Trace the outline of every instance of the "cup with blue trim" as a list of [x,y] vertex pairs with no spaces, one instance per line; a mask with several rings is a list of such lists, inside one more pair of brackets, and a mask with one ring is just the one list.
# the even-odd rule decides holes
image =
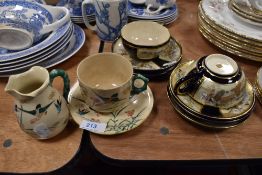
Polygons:
[[144,91],[147,89],[148,79],[139,74],[134,74],[132,65],[130,61],[126,58],[118,54],[114,53],[105,52],[89,56],[80,62],[77,69],[77,75],[80,88],[82,96],[87,105],[95,111],[105,113],[112,112],[128,104],[131,98],[131,97]]
[[[128,0],[84,0],[82,4],[82,10],[84,22],[87,27],[91,30],[96,31],[97,34],[100,39],[100,40],[105,41],[113,42],[115,39],[119,37],[121,29],[127,23],[128,7],[127,9]],[[91,4],[93,5],[95,9],[95,13],[96,25],[91,25],[87,17],[86,10]]]
[[246,78],[244,73],[241,69],[233,59],[225,55],[219,54],[210,54],[212,55],[202,57],[197,61],[192,64],[188,67],[188,73],[179,79],[176,83],[174,88],[174,92],[179,95],[189,95],[196,101],[203,105],[215,108],[220,108],[227,109],[237,105],[241,102],[244,96],[246,88]]
[[60,27],[66,23],[70,21],[70,14],[68,10],[64,7],[55,7],[38,3],[28,1],[14,0],[12,1],[0,1],[0,9],[1,7],[0,16],[0,47],[9,50],[20,50],[25,49],[29,47],[34,43],[40,42],[44,35],[56,30]]

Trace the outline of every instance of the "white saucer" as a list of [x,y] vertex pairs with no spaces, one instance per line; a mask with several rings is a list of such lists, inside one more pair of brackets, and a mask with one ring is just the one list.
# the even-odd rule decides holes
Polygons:
[[70,112],[73,119],[79,125],[85,120],[101,123],[106,123],[106,128],[104,132],[93,132],[102,135],[111,135],[123,133],[131,130],[137,127],[143,123],[147,118],[151,112],[153,105],[154,101],[153,96],[151,89],[147,86],[147,90],[139,94],[132,97],[129,104],[119,109],[114,112],[105,114],[95,112],[94,110],[90,109],[88,105],[84,101],[81,97],[81,94],[78,82],[77,81],[71,89],[69,93],[68,99]]

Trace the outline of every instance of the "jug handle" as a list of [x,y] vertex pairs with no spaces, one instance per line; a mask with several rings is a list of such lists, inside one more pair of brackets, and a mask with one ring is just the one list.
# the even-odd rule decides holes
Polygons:
[[52,83],[55,77],[56,78],[58,76],[62,77],[64,82],[63,96],[66,100],[67,102],[69,92],[70,90],[70,82],[69,78],[67,74],[64,70],[59,69],[55,69],[51,71],[49,75],[50,77],[50,83],[49,83],[52,87]]

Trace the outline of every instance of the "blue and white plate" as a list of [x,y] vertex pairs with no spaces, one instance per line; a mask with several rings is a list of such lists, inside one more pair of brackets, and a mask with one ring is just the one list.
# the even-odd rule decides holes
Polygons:
[[[161,19],[142,19],[142,20],[151,21],[152,21],[164,24],[165,25],[169,24],[173,22],[177,19],[178,15],[178,11],[177,9],[176,13],[175,13],[172,15],[168,17]],[[130,21],[134,21],[141,20],[140,18],[131,17],[129,16],[128,18]]]
[[[50,56],[49,58],[42,62],[40,62],[34,65],[38,65],[47,68],[54,66],[61,63],[65,61],[74,55],[83,45],[85,41],[85,34],[83,30],[79,26],[75,25],[74,26],[74,33],[68,45],[64,48],[54,55]],[[0,77],[7,77],[11,75],[20,73],[25,71],[31,67],[29,67],[25,69],[22,69],[10,72],[0,73]]]
[[59,43],[54,46],[51,50],[47,50],[46,52],[43,52],[39,55],[37,55],[28,60],[14,64],[1,66],[0,69],[0,73],[11,72],[11,71],[15,71],[27,68],[45,60],[48,59],[54,55],[67,46],[67,45],[71,40],[71,39],[73,36],[73,30],[74,32],[73,28],[64,39]]
[[54,31],[46,38],[42,41],[27,49],[20,51],[17,52],[0,54],[0,63],[9,61],[19,59],[26,56],[33,54],[42,50],[48,47],[56,42],[63,36],[64,36],[69,29],[71,25],[71,22],[64,25],[58,29]]
[[43,56],[45,53],[50,52],[50,53],[57,48],[57,46],[69,39],[67,38],[70,37],[72,35],[73,31],[73,24],[71,24],[70,28],[68,30],[65,34],[65,35],[61,37],[58,41],[48,47],[44,49],[24,57],[18,58],[20,59],[16,59],[6,62],[0,62],[0,70],[2,67],[6,67],[12,65],[13,65],[17,66],[21,64],[21,63],[25,63],[34,61],[35,58],[39,58]]
[[[63,6],[69,9],[71,17],[81,17],[82,15],[82,8],[81,10],[82,1],[73,5],[69,5],[69,4],[68,0],[60,0],[57,4],[57,6]],[[95,15],[95,10],[94,6],[90,4],[90,6],[87,6],[86,13],[88,16]]]
[[150,14],[146,12],[146,6],[144,5],[136,5],[129,2],[128,5],[128,16],[141,19],[156,19],[154,20],[166,18],[171,16],[175,14],[177,10],[177,6],[176,4],[172,7],[161,11],[158,13],[154,14]]
[[61,63],[65,61],[71,57],[78,52],[83,45],[85,41],[85,33],[82,28],[77,25],[73,25],[75,26],[74,36],[71,40],[69,44],[65,49],[61,51],[50,59],[47,60],[43,62],[38,64],[40,66],[47,68],[49,68],[56,65]]

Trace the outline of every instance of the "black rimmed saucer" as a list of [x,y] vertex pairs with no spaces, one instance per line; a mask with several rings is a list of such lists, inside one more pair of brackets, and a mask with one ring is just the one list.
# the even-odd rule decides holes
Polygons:
[[174,87],[179,79],[185,75],[189,68],[195,61],[190,61],[181,64],[176,68],[175,68],[170,77],[169,84],[167,88],[168,98],[169,96],[170,101],[173,106],[178,112],[184,118],[196,124],[207,127],[212,128],[228,128],[236,126],[245,121],[250,115],[254,107],[255,102],[255,98],[253,90],[251,85],[247,81],[246,87],[246,91],[243,100],[237,105],[233,107],[226,109],[215,109],[209,106],[202,105],[193,99],[193,98],[186,94],[180,95],[174,93]]
[[148,78],[153,79],[163,77],[168,77],[171,72],[180,62],[182,58],[182,48],[180,44],[173,38],[171,37],[169,42],[167,43],[167,47],[162,51],[160,53],[158,57],[153,59],[148,60],[144,60],[135,58],[132,58],[129,53],[125,48],[124,46],[121,38],[117,38],[112,45],[112,51],[113,53],[117,53],[129,59],[131,62],[136,73],[140,73]]

